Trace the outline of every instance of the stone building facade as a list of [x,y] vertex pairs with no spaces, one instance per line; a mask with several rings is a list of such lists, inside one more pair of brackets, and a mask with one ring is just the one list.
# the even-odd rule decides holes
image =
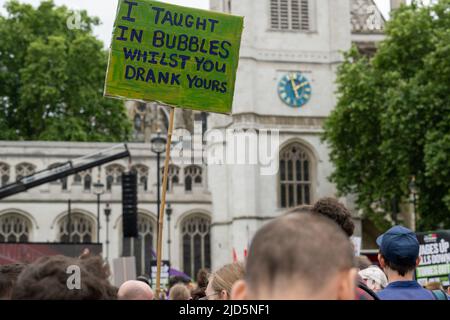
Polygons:
[[[109,257],[111,263],[114,258],[131,254],[129,246],[122,237],[122,203],[121,174],[134,169],[138,175],[138,221],[139,239],[135,241],[134,250],[138,266],[138,273],[147,274],[152,255],[152,246],[156,245],[157,198],[157,168],[155,155],[151,152],[149,144],[139,143],[128,144],[131,155],[131,162],[127,159],[119,160],[56,182],[44,185],[0,201],[0,242],[68,242],[68,204],[71,200],[71,243],[95,243],[99,240],[103,245],[103,253],[106,258],[106,218],[103,212],[107,204],[112,208],[109,226]],[[165,221],[164,259],[170,259],[174,267],[184,270],[190,275],[200,267],[209,267],[211,263],[209,229],[212,214],[211,207],[211,196],[208,190],[205,168],[197,166],[181,166],[171,165],[169,169],[170,183],[166,199],[172,210],[170,222]],[[32,142],[0,142],[0,179],[4,184],[58,164],[112,147],[114,145],[102,143]],[[98,239],[97,232],[97,197],[94,193],[94,185],[99,180],[104,186],[104,192],[101,196],[100,215],[100,234]]]
[[[336,105],[336,69],[342,61],[342,53],[355,44],[366,54],[373,54],[377,42],[382,41],[385,20],[372,0],[211,0],[211,9],[246,17],[234,103],[233,116],[208,115],[187,111],[177,111],[176,126],[192,132],[194,120],[202,121],[204,134],[206,129],[224,132],[228,129],[254,130],[259,140],[261,131],[276,129],[279,133],[279,144],[276,152],[280,171],[267,175],[261,174],[261,164],[230,164],[170,165],[168,201],[173,211],[170,222],[165,222],[164,258],[171,260],[172,266],[193,276],[199,268],[206,267],[214,269],[233,260],[233,251],[241,259],[255,231],[265,222],[279,215],[289,207],[312,203],[323,196],[336,196],[335,186],[327,180],[333,169],[328,157],[328,148],[320,139],[324,121]],[[157,131],[164,133],[167,129],[167,109],[158,105],[127,102],[127,108],[134,125],[134,143],[129,144],[132,160],[120,160],[0,201],[0,242],[66,242],[68,234],[68,200],[71,200],[73,242],[103,242],[105,257],[106,223],[103,210],[108,202],[113,212],[109,226],[109,260],[132,253],[137,257],[138,273],[147,273],[152,252],[148,249],[156,243],[156,156],[150,150],[150,137]],[[34,142],[0,142],[0,180],[3,185],[19,178],[68,160],[108,148],[111,144],[93,143]],[[121,226],[121,173],[134,170],[138,173],[139,187],[139,238],[132,251],[123,240]],[[283,84],[291,74],[301,75],[310,88],[301,107],[290,105],[281,93]],[[99,180],[107,187],[101,198],[101,215],[99,240],[97,236],[97,204],[92,185]],[[213,151],[228,141],[205,142],[206,149]],[[361,235],[361,220],[355,211],[356,234]],[[354,210],[350,197],[341,200]]]

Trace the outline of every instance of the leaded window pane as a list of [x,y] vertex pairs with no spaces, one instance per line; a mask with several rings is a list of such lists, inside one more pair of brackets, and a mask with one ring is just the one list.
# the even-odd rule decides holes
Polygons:
[[149,169],[148,167],[144,165],[139,164],[132,167],[131,172],[135,173],[137,176],[137,180],[140,187],[142,187],[143,190],[146,191],[148,190],[148,183]]
[[198,166],[189,166],[184,169],[184,177],[185,191],[189,192],[193,190],[193,185],[201,186],[203,180],[202,173],[202,168]]
[[294,207],[300,205],[311,204],[311,171],[310,158],[302,146],[298,143],[294,143],[283,149],[280,153],[280,204],[281,208]]
[[0,162],[0,174],[1,186],[5,186],[9,181],[10,177],[10,167],[8,164]]
[[29,163],[21,163],[16,166],[16,180],[20,180],[24,177],[30,176],[31,175],[35,173],[35,171],[36,167],[33,165]]
[[0,242],[11,242],[15,243],[20,242],[28,242],[30,237],[31,223],[29,219],[24,216],[20,214],[15,213],[11,213],[0,216]]
[[[180,169],[179,167],[174,165],[170,165],[168,169],[168,176],[167,191],[173,191],[173,185],[175,184],[179,184],[180,179],[179,174],[180,176]],[[162,168],[161,171],[161,185],[163,181],[164,172],[164,168]]]
[[91,190],[92,180],[91,176],[90,175],[86,175],[84,179],[84,189],[85,191],[89,191]]
[[79,213],[72,213],[70,217],[70,227],[69,224],[69,215],[64,216],[59,223],[59,229],[60,231],[59,238],[61,242],[76,243],[92,243],[94,238],[93,234],[94,226],[94,222],[90,218],[83,214]]
[[112,189],[112,185],[115,184],[120,185],[122,180],[122,175],[125,171],[125,168],[121,165],[117,164],[113,164],[107,167],[106,168],[106,181],[107,191],[111,191]]
[[202,246],[202,237],[198,234],[197,233],[194,237],[194,270],[200,270],[202,266],[202,262],[203,262],[204,265],[204,260],[202,261],[202,255],[204,252]]
[[185,190],[188,191],[192,191],[192,178],[190,176],[186,176],[188,177],[185,177]]
[[186,274],[194,278],[197,272],[202,268],[209,268],[211,264],[210,233],[210,218],[195,215],[184,220],[181,227],[182,232],[183,246],[182,245],[183,253],[183,269]]
[[208,233],[204,238],[204,243],[205,261],[205,266],[204,266],[206,269],[210,269],[211,267],[211,251],[210,236]]
[[183,260],[184,272],[188,275],[192,276],[192,270],[191,265],[192,261],[191,254],[191,238],[189,234],[185,234],[183,237]]
[[74,183],[79,184],[81,184],[82,180],[82,178],[80,174],[76,174],[74,177]]
[[[136,256],[136,270],[138,275],[142,275],[150,273],[151,264],[153,257],[152,253],[156,227],[156,223],[151,217],[141,213],[138,213],[138,238],[131,239],[131,238],[123,238],[122,256]],[[135,241],[132,247],[131,241]]]
[[62,186],[62,190],[66,190],[68,189],[67,180],[68,182],[67,178],[68,177],[61,179]]

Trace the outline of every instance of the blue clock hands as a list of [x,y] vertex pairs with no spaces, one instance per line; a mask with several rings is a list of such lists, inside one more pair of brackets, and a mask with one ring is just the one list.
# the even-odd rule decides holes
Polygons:
[[298,87],[295,83],[295,75],[293,74],[290,75],[292,89],[294,92],[296,99],[299,99],[299,95],[297,91],[298,91],[299,88]]
[[310,83],[301,73],[289,73],[284,76],[281,80],[279,84],[278,92],[280,97],[283,102],[292,107],[301,107],[305,105],[310,99],[312,90]]

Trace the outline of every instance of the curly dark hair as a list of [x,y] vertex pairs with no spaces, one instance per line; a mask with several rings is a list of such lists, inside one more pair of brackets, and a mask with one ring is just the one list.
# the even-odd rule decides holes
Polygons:
[[404,277],[407,273],[412,271],[415,270],[416,266],[416,264],[415,263],[403,264],[396,264],[392,262],[391,262],[383,255],[381,255],[385,262],[386,266],[395,271],[396,271],[399,275]]
[[315,203],[312,209],[312,214],[319,214],[328,218],[336,222],[346,234],[350,237],[353,235],[355,227],[352,218],[350,211],[341,203],[337,199],[331,198],[322,198]]
[[[80,259],[61,256],[53,256],[49,257],[42,257],[26,267],[19,276],[12,293],[12,300],[115,300],[117,297],[117,289],[112,286],[108,280],[109,273],[101,257],[88,257]],[[71,275],[66,272],[70,266],[77,266],[80,271],[81,288],[72,290],[68,286],[68,277]]]
[[14,285],[16,282],[20,274],[26,266],[25,264],[12,264],[10,265],[4,265],[0,266],[0,300],[5,299],[10,299]]
[[206,296],[206,292],[205,292],[208,285],[209,279],[209,274],[210,274],[208,269],[200,269],[197,274],[196,280],[197,284],[197,288],[193,290],[191,294],[192,300],[198,300]]
[[208,269],[200,269],[197,274],[196,280],[199,287],[206,288],[208,285],[209,279],[209,275],[210,273]]

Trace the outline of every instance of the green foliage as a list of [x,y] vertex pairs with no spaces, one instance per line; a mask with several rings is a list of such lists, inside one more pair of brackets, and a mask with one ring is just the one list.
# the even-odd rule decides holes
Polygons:
[[338,104],[325,125],[324,138],[331,148],[331,159],[336,167],[331,179],[342,194],[356,193],[358,206],[381,228],[386,228],[392,222],[393,200],[408,202],[409,192],[408,186],[412,176],[416,176],[419,191],[418,210],[420,217],[418,228],[424,230],[434,229],[443,225],[450,228],[450,0],[441,0],[433,6],[423,7],[415,4],[404,6],[394,13],[392,20],[387,25],[387,39],[381,43],[375,56],[371,59],[361,56],[355,47],[345,55],[345,61],[340,67],[338,73]]
[[11,140],[110,141],[126,141],[130,135],[131,127],[123,102],[102,97],[107,63],[107,54],[103,48],[103,44],[92,35],[92,28],[99,23],[98,19],[89,17],[85,11],[80,12],[82,22],[79,29],[70,30],[67,25],[67,20],[73,13],[64,6],[58,7],[51,1],[43,1],[36,9],[27,4],[21,4],[15,0],[6,3],[7,17],[0,15],[0,139]]

